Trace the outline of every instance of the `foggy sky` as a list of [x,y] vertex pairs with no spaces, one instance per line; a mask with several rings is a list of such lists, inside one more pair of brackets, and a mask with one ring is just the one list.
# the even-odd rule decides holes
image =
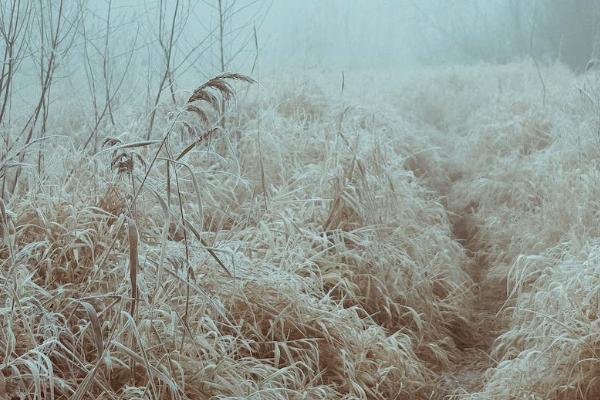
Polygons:
[[[60,50],[55,83],[71,93],[102,91],[102,80],[108,80],[113,89],[123,82],[124,92],[146,92],[146,100],[163,77],[166,64],[164,46],[169,40],[170,27],[175,26],[170,68],[175,89],[188,87],[224,69],[253,75],[307,70],[340,71],[414,68],[423,65],[445,65],[479,63],[504,63],[526,59],[542,63],[563,62],[577,72],[582,71],[589,60],[598,54],[600,2],[584,0],[543,0],[537,1],[513,0],[221,0],[224,16],[222,49],[224,66],[221,65],[220,23],[217,0],[112,0],[77,1],[65,0],[65,12],[71,36]],[[15,102],[36,98],[40,57],[48,43],[40,39],[40,32],[34,18],[27,40],[27,49],[14,84]],[[49,9],[55,9],[60,1],[49,0],[37,3]],[[106,24],[110,5],[110,23]],[[161,24],[160,9],[164,12]]]

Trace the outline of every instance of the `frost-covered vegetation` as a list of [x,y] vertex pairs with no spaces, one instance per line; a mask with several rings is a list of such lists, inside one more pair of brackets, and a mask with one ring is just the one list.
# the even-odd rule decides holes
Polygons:
[[[297,66],[263,72],[257,29],[236,19],[259,3],[214,2],[215,26],[209,36],[194,37],[186,27],[195,9],[185,1],[161,2],[143,15],[158,25],[156,36],[148,40],[148,26],[133,35],[128,20],[111,1],[98,10],[79,2],[10,0],[0,4],[0,26],[3,60],[0,82],[0,399],[525,399],[588,400],[600,398],[600,75],[592,62],[584,73],[578,48],[562,61],[542,62],[534,51],[524,56],[525,30],[511,39],[517,62],[465,64],[402,69],[379,66],[333,71]],[[539,8],[506,2],[514,12],[530,12],[549,27],[559,13],[549,0]],[[477,45],[462,47],[460,38],[451,57],[492,61]],[[246,74],[226,71],[255,42]],[[441,13],[424,2],[416,15]],[[444,33],[446,21],[436,17],[435,32]],[[240,32],[246,42],[230,43],[228,37]],[[154,43],[145,60],[138,48]],[[250,21],[266,12],[260,7]],[[206,56],[206,70],[197,66]],[[144,61],[145,74],[135,65]]]

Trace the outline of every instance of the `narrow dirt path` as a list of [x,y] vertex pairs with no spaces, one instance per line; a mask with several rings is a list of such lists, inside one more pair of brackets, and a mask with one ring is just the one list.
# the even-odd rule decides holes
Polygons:
[[473,310],[472,319],[475,323],[476,329],[473,333],[471,343],[462,350],[461,358],[445,375],[443,380],[448,392],[458,397],[478,392],[483,388],[485,372],[497,364],[491,355],[495,339],[506,330],[506,323],[498,313],[506,300],[505,284],[490,273],[490,266],[482,252],[481,245],[477,239],[477,224],[471,210],[461,214],[453,220],[453,234],[466,250],[471,259],[468,271],[474,283],[473,287],[476,303]]

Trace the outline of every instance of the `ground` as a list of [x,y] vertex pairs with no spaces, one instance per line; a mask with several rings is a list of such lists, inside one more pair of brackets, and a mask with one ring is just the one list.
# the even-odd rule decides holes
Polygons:
[[[116,126],[104,128],[89,150],[76,151],[89,135],[89,116],[75,99],[66,99],[48,121],[49,132],[71,141],[48,139],[25,157],[24,164],[0,164],[6,191],[1,207],[0,278],[1,369],[0,398],[210,399],[597,399],[600,395],[599,368],[600,206],[600,148],[597,135],[600,85],[596,75],[575,76],[562,65],[543,67],[523,63],[439,68],[416,72],[387,71],[346,73],[344,88],[330,75],[304,71],[284,76],[257,77],[260,85],[233,82],[238,101],[229,105],[224,121],[215,120],[212,111],[176,114],[172,104],[160,104],[151,141],[145,141],[147,114],[139,103],[115,111]],[[21,168],[19,184],[12,188],[16,166]]]

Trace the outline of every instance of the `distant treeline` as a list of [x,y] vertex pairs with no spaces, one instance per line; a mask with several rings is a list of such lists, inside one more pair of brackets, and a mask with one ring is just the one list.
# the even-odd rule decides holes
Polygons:
[[503,63],[530,57],[546,62],[561,61],[578,72],[583,70],[590,59],[600,56],[599,52],[600,34],[600,1],[594,0],[507,0],[489,1],[473,0],[446,2],[435,0],[426,2],[410,2],[421,16],[419,19],[427,45],[422,48],[421,55],[423,61],[434,63],[442,61],[463,61],[467,62],[482,61],[496,63]]

